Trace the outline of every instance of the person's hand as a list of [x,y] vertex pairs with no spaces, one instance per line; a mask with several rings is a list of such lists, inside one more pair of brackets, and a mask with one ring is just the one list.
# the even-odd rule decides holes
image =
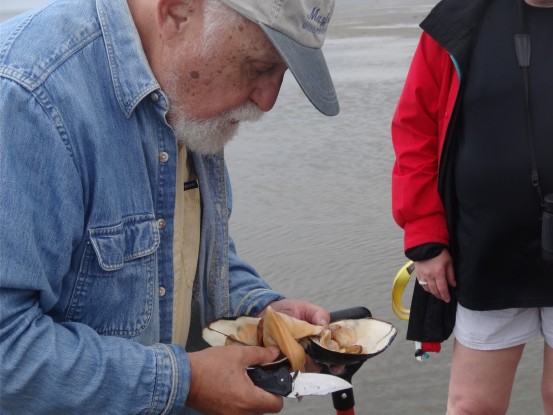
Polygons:
[[[330,317],[329,312],[325,309],[305,301],[292,299],[284,299],[282,300],[275,301],[269,304],[275,311],[292,316],[297,319],[303,320],[316,325],[325,326],[329,324]],[[320,373],[323,368],[308,355],[306,355],[305,372]],[[336,370],[338,373],[343,367],[341,366],[335,368],[331,366],[331,370]],[[259,314],[263,316],[263,311]]]
[[[289,315],[297,319],[303,320],[315,325],[319,325],[323,326],[328,325],[330,318],[329,312],[323,308],[310,303],[306,301],[290,299],[283,299],[281,300],[275,301],[269,304],[275,311]],[[261,317],[263,315],[263,311],[260,314]]]
[[449,303],[450,297],[448,285],[455,287],[456,283],[455,278],[451,255],[447,249],[443,249],[441,253],[436,257],[421,261],[414,261],[417,278],[423,289],[431,293],[437,298]]
[[283,406],[283,398],[269,393],[255,386],[245,371],[247,367],[271,362],[280,354],[278,348],[272,347],[268,348],[253,346],[232,346],[212,347],[201,351],[188,354],[191,370],[190,389],[186,405],[208,415],[252,415],[281,412]]

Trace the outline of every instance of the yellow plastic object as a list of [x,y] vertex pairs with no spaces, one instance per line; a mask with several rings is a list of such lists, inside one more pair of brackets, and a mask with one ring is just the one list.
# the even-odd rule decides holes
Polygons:
[[397,317],[403,320],[409,320],[410,309],[405,308],[402,303],[402,298],[404,290],[410,279],[410,278],[413,273],[415,268],[413,262],[414,261],[409,261],[399,270],[393,282],[392,291],[392,308]]

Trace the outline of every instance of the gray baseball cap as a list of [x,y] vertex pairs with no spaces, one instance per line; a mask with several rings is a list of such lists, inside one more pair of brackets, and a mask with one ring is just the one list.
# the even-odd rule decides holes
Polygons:
[[339,114],[339,104],[331,77],[321,49],[325,38],[327,27],[332,15],[334,7],[334,0],[220,0],[226,5],[259,25],[271,41],[287,65],[305,94],[314,106],[323,114],[332,116]]

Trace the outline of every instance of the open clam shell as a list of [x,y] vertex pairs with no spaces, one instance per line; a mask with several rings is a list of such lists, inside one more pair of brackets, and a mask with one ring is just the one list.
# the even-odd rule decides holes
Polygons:
[[[259,345],[259,339],[262,334],[262,326],[258,326],[262,318],[246,316],[223,318],[210,323],[203,329],[202,334],[203,339],[211,346],[222,346],[234,344],[238,344],[254,346]],[[289,359],[283,355],[273,362],[267,364],[263,364],[264,367],[278,367],[287,363]]]
[[356,336],[354,342],[356,346],[361,346],[360,350],[355,350],[354,352],[331,350],[327,347],[323,346],[324,340],[319,336],[313,336],[309,337],[308,354],[313,358],[321,363],[347,365],[353,364],[364,361],[377,355],[385,350],[393,341],[397,333],[397,329],[390,323],[371,317],[367,318],[344,320],[334,322],[330,325],[338,325],[354,332]]
[[204,330],[204,339],[212,345],[225,345],[234,344],[268,346],[277,346],[288,359],[291,368],[295,371],[305,371],[306,355],[304,347],[298,341],[309,336],[319,335],[325,327],[311,324],[307,322],[276,311],[268,305],[262,318],[248,317],[244,316],[233,320],[219,320],[208,325]]
[[258,336],[257,332],[260,319],[261,318],[246,316],[231,318],[224,318],[210,323],[203,329],[202,334],[203,339],[211,346],[222,346],[231,344],[258,345]]

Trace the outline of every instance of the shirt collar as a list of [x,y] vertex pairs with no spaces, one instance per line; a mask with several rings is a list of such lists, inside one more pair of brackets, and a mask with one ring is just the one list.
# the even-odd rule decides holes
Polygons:
[[97,11],[103,34],[114,88],[120,107],[128,119],[138,103],[152,92],[160,88],[148,63],[138,32],[127,4],[126,0],[96,0]]

